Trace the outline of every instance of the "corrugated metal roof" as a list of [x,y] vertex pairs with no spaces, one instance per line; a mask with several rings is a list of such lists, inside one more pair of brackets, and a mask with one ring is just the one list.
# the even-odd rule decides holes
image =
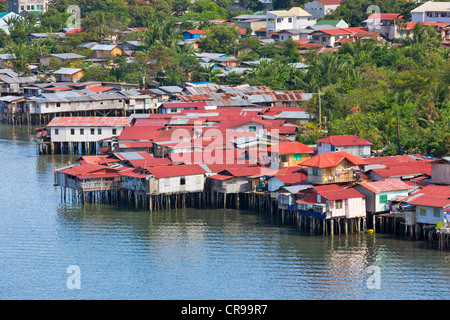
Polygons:
[[54,117],[50,122],[47,127],[52,127],[59,126],[57,127],[65,126],[69,127],[76,126],[102,126],[106,127],[110,126],[114,127],[119,126],[125,127],[128,121],[128,117]]
[[364,183],[362,183],[361,186],[375,193],[390,191],[408,190],[412,188],[411,187],[400,179],[391,179],[393,180],[377,181],[370,182]]
[[80,71],[82,71],[82,69],[76,68],[62,68],[58,70],[53,72],[53,74],[61,74],[66,75],[64,74],[69,74],[71,75],[76,73]]

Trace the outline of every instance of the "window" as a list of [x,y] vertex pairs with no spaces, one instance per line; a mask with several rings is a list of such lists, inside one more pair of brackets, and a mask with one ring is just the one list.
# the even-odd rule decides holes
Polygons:
[[380,195],[379,202],[380,203],[387,203],[387,195]]
[[281,23],[283,20],[282,18],[277,18],[277,23]]
[[280,161],[282,162],[286,162],[286,155],[280,155]]
[[419,212],[420,216],[426,216],[426,207],[420,206]]
[[342,209],[342,200],[336,200],[335,203],[336,209]]
[[84,129],[80,129],[80,135],[84,135]]
[[46,108],[49,108],[49,103],[47,102],[46,104]]
[[292,18],[288,18],[288,22],[291,23],[292,23]]
[[250,132],[256,132],[256,126],[250,126],[249,129]]
[[326,37],[322,37],[322,42],[326,42],[327,38]]
[[31,10],[34,10],[34,5],[31,5]]
[[98,135],[101,135],[102,133],[102,129],[99,128],[97,131]]
[[61,106],[60,102],[57,102],[56,105],[56,107],[60,107]]
[[297,153],[295,154],[294,155],[294,160],[301,160],[301,153]]
[[71,135],[74,135],[75,133],[75,129],[71,129]]
[[186,181],[184,177],[183,177],[181,178],[180,179],[180,185],[185,185],[186,183]]
[[21,9],[23,12],[24,8],[25,10],[24,5],[21,5]]
[[112,134],[115,135],[117,134],[117,129],[115,128],[112,129]]
[[95,129],[90,128],[92,129],[90,131],[91,135],[94,135],[95,133]]
[[434,208],[433,212],[434,210],[434,217],[436,218],[440,218],[440,208]]
[[54,130],[55,135],[59,135],[59,129],[55,129],[55,132]]
[[318,168],[312,168],[312,174],[314,175],[318,175]]
[[30,9],[30,7],[31,6],[27,5],[27,11],[31,10]]

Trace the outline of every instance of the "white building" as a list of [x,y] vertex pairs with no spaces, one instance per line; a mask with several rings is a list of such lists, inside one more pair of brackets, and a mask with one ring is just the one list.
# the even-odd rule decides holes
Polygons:
[[331,13],[339,7],[340,3],[341,5],[342,0],[314,0],[314,1],[306,3],[305,6],[305,10],[312,15],[313,18],[318,19],[324,18],[324,16]]
[[288,10],[272,11],[268,11],[266,14],[266,26],[267,33],[274,31],[299,29],[306,26],[315,24],[317,20],[312,19],[312,15],[307,12],[299,7],[294,7]]
[[20,19],[24,19],[21,16],[13,12],[1,12],[0,15],[0,29],[4,31],[6,34],[10,34],[7,21],[11,19],[16,19],[18,16]]
[[367,27],[369,32],[376,32],[381,34],[387,38],[388,40],[392,40],[401,38],[405,38],[407,35],[403,25],[406,19],[406,17],[401,14],[395,13],[373,13],[368,16],[368,19],[362,21],[363,26]]
[[412,22],[437,22],[450,23],[450,2],[439,2],[429,1],[418,7],[412,10],[411,11]]
[[50,130],[51,134],[51,141],[53,145],[53,149],[56,153],[60,152],[91,154],[98,153],[99,145],[100,141],[111,137],[120,135],[124,127],[128,125],[128,117],[54,117],[47,126]]
[[48,0],[7,0],[7,8],[8,12],[13,12],[17,14],[24,15],[25,13],[29,13],[37,15],[41,13],[43,13],[47,12],[48,8]]

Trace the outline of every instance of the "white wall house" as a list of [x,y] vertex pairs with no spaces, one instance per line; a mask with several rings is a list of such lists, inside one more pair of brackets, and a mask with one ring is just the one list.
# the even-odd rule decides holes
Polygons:
[[128,121],[128,117],[55,117],[48,125],[51,131],[51,136],[52,142],[96,142],[114,136],[119,136]]
[[324,16],[331,13],[338,8],[341,3],[342,0],[314,0],[314,1],[306,3],[305,5],[305,9],[308,13],[312,15],[312,17],[316,19],[320,19],[324,18]]
[[7,8],[8,12],[13,12],[18,14],[23,15],[26,13],[36,14],[41,13],[45,13],[48,9],[48,5],[49,1],[47,0],[7,0]]
[[316,140],[318,147],[318,154],[324,153],[333,152],[345,151],[353,155],[358,156],[369,156],[371,153],[371,147],[372,143],[362,138],[352,135],[338,135],[334,136],[331,136]]
[[299,7],[294,7],[289,10],[271,11],[267,11],[266,16],[266,26],[267,33],[274,31],[276,31],[302,28],[316,23],[316,19],[312,19],[312,15],[307,12]]
[[409,195],[409,191],[413,188],[398,178],[393,180],[379,181],[375,181],[371,182],[363,183],[354,187],[355,189],[366,197],[366,212],[377,213],[389,211],[389,205],[391,201],[400,199],[405,198]]
[[388,39],[392,40],[400,38],[405,38],[407,35],[406,31],[403,25],[405,21],[406,17],[400,14],[396,13],[373,13],[368,16],[368,19],[362,21],[362,25],[368,28],[368,32],[375,32],[380,33]]
[[437,22],[450,23],[450,2],[439,2],[429,1],[416,8],[411,10],[411,14],[412,22]]
[[1,12],[0,15],[0,29],[4,31],[6,34],[10,34],[7,21],[8,22],[11,19],[16,19],[18,18],[23,19],[23,17],[13,12]]

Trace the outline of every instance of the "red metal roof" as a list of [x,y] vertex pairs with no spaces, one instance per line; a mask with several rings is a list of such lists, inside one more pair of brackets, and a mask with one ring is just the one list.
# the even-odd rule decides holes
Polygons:
[[313,153],[313,151],[311,148],[304,144],[296,141],[282,141],[276,145],[270,146],[267,151],[269,152],[273,152],[281,154],[285,154],[306,153]]
[[[331,201],[348,199],[357,198],[365,198],[365,196],[360,193],[356,190],[352,188],[347,188],[347,189],[337,186],[337,188],[332,189],[325,191],[319,191],[312,193],[306,194],[308,195],[295,202],[302,203],[312,204],[321,203],[325,204],[327,199]],[[320,201],[318,201],[318,195],[322,196],[321,197]]]
[[430,176],[431,176],[431,165],[426,159],[421,161],[410,162],[400,163],[393,163],[389,164],[387,168],[373,169],[371,170],[380,176],[384,178],[405,176],[414,175],[420,175],[424,174]]
[[327,29],[316,31],[319,32],[320,32],[331,35],[349,34],[351,33],[351,32],[344,29],[339,28],[335,29]]
[[286,184],[294,184],[302,182],[307,180],[307,175],[303,173],[292,173],[290,174],[286,174],[278,175],[274,176],[281,181]]
[[101,127],[123,127],[127,126],[128,121],[129,117],[55,117],[49,122],[48,127],[82,127],[92,126]]
[[420,158],[425,159],[423,156],[419,155],[397,155],[395,156],[372,157],[368,157],[364,160],[370,164],[384,164],[399,163],[410,162],[414,162],[419,161],[415,158]]
[[315,156],[309,159],[308,159],[301,163],[302,166],[306,166],[322,168],[333,167],[337,166],[339,163],[346,159],[354,165],[358,166],[363,165],[369,164],[367,162],[360,158],[356,156],[350,154],[344,151],[339,151],[341,152],[336,152],[322,153]]
[[227,174],[236,177],[245,177],[266,176],[273,176],[278,172],[276,171],[278,170],[265,167],[257,166],[246,166],[248,167],[243,166],[245,167],[233,168],[227,169],[219,173],[222,174]]
[[401,15],[403,14],[393,13],[373,13],[369,15],[368,19],[373,19],[392,20],[396,20],[405,19],[405,16]]
[[323,5],[340,5],[342,1],[343,0],[317,0],[317,2]]
[[107,178],[119,176],[119,173],[114,169],[110,168],[106,166],[94,164],[83,164],[69,168],[59,171],[62,173],[71,175],[77,177],[81,179],[94,178]]
[[350,27],[348,28],[342,28],[340,29],[348,31],[352,33],[357,32],[367,32],[368,30],[368,28],[364,27]]
[[188,30],[184,31],[184,32],[192,34],[201,34],[205,31],[201,30]]
[[113,87],[99,86],[91,86],[87,88],[89,89],[87,90],[90,90],[94,92],[101,92],[106,91],[112,89],[113,89]]
[[427,206],[443,208],[450,206],[450,186],[429,185],[418,191],[410,195],[406,200],[407,203],[412,205]]
[[184,176],[204,174],[207,172],[199,165],[195,164],[189,165],[179,165],[167,166],[163,166],[148,168],[148,171],[156,178],[171,177],[180,176],[180,177]]
[[333,136],[329,136],[315,141],[317,142],[330,144],[334,146],[355,146],[368,145],[372,145],[372,143],[367,140],[354,135],[335,135]]
[[377,181],[369,182],[359,184],[363,187],[375,193],[390,191],[408,190],[412,188],[409,185],[403,181],[399,179],[391,179],[393,180]]

